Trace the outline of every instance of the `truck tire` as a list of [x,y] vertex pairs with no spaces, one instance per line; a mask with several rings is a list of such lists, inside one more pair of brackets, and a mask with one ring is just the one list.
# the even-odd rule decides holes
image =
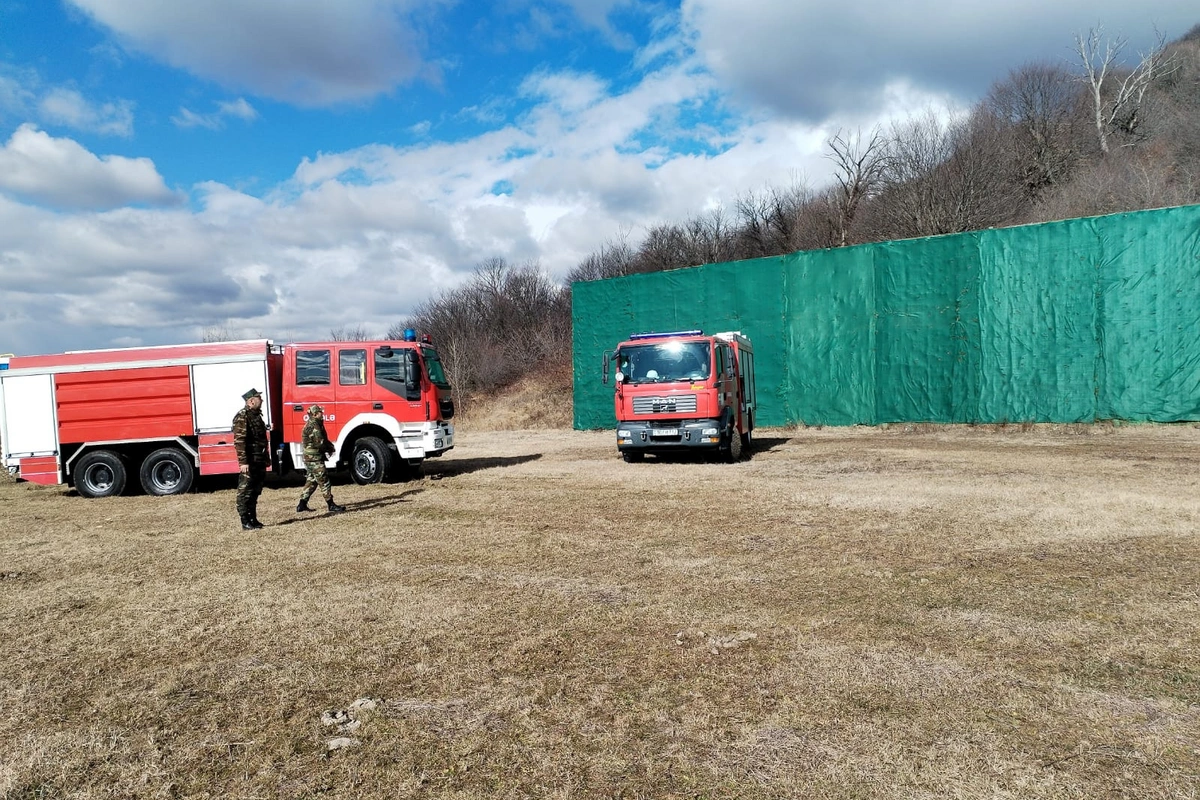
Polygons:
[[731,421],[725,439],[725,443],[722,449],[722,455],[727,463],[735,463],[741,459],[743,451],[742,446],[742,438]]
[[74,484],[80,495],[89,498],[100,498],[120,495],[124,490],[127,476],[124,462],[118,454],[105,450],[96,450],[88,453],[80,458],[74,470]]
[[745,433],[741,435],[743,455],[748,457],[752,451],[753,445],[752,435],[753,425],[753,417],[749,416],[747,419],[747,429]]
[[351,459],[351,474],[354,481],[361,485],[380,483],[388,473],[391,467],[392,455],[387,445],[379,437],[367,436],[360,439],[355,443]]
[[644,459],[645,453],[640,451],[632,450],[627,450],[622,452],[623,460],[627,463],[635,463],[642,462]]
[[149,454],[143,462],[139,471],[141,485],[148,495],[159,496],[166,496],[186,493],[191,489],[195,475],[194,465],[185,453],[177,448],[168,447],[159,449]]

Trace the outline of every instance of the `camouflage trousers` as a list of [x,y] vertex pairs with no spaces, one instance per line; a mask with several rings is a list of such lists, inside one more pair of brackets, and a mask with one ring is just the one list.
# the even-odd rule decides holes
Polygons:
[[305,460],[306,481],[301,498],[302,502],[307,501],[319,487],[321,493],[326,501],[332,501],[332,485],[327,473],[324,461],[318,460],[311,461]]
[[251,464],[248,473],[239,473],[236,506],[239,515],[249,514],[253,516],[256,512],[257,501],[262,492],[265,480],[266,470],[266,464]]

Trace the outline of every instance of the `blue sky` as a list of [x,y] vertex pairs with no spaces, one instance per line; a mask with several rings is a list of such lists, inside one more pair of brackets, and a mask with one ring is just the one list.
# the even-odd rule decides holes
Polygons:
[[1049,0],[985,4],[923,0],[882,4],[853,0],[834,5],[803,0],[493,0],[210,0],[185,4],[146,0],[0,0],[0,353],[197,341],[207,330],[284,340],[326,337],[331,329],[360,327],[379,335],[424,300],[463,281],[482,260],[500,255],[515,264],[536,263],[556,280],[606,242],[625,235],[635,242],[649,226],[733,203],[741,193],[802,183],[819,188],[830,176],[822,144],[837,129],[869,128],[928,110],[966,109],[1011,69],[1031,60],[1070,61],[1074,36],[1096,25],[1127,40],[1130,55],[1153,44],[1155,28],[1171,40],[1200,22],[1194,3]]

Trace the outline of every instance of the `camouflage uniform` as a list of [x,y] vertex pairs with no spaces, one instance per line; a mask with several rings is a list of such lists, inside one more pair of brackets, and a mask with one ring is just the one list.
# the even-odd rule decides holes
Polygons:
[[326,472],[325,461],[327,457],[335,452],[335,448],[328,438],[323,421],[323,407],[314,404],[308,410],[308,418],[302,433],[303,458],[306,472],[306,482],[296,510],[300,512],[311,511],[306,502],[319,487],[330,513],[338,513],[346,509],[333,501],[331,482]]
[[310,408],[310,414],[302,433],[303,457],[306,473],[306,481],[301,498],[301,502],[306,502],[319,487],[324,499],[328,502],[332,500],[332,485],[325,468],[325,459],[334,452],[334,447],[328,438],[322,419],[314,417]]
[[[233,418],[233,438],[239,466],[249,466],[248,471],[239,474],[236,506],[244,527],[262,527],[257,519],[256,506],[264,485],[267,466],[269,462],[269,449],[266,425],[260,408],[251,408],[248,403]],[[261,395],[253,389],[242,396],[248,401],[253,397]]]

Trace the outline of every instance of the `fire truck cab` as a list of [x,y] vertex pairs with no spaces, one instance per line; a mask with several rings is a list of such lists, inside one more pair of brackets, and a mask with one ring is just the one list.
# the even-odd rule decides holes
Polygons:
[[627,462],[641,461],[646,454],[704,450],[713,451],[731,463],[749,453],[755,416],[754,357],[750,339],[737,331],[705,335],[701,330],[637,333],[603,356],[602,381],[607,384],[611,366],[615,366],[615,408],[618,450]]

